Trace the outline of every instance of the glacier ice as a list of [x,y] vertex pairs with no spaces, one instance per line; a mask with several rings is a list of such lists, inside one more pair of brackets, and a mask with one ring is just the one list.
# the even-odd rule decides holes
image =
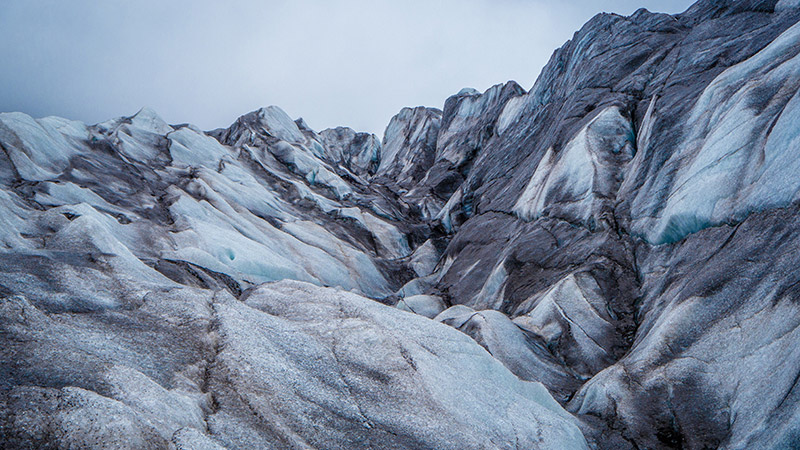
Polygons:
[[[800,100],[796,91],[800,85],[800,57],[796,43],[800,37],[800,23],[790,28],[764,49],[749,59],[724,71],[704,91],[693,108],[690,121],[695,124],[672,160],[679,165],[667,201],[655,210],[636,211],[634,229],[655,244],[673,242],[709,226],[738,221],[753,211],[787,205],[798,197],[800,182],[795,175],[800,169],[794,150],[800,147],[800,136],[795,125],[800,117]],[[755,145],[760,151],[751,151]]]
[[432,319],[445,310],[445,305],[443,301],[440,297],[431,295],[412,295],[401,299],[396,306],[399,309],[421,315]]
[[294,121],[280,108],[276,106],[271,106],[257,110],[257,114],[266,132],[275,137],[289,143],[304,143],[306,139]]
[[507,103],[498,119],[497,128],[498,133],[502,135],[519,117],[526,105],[527,97],[523,96],[519,96],[512,99]]
[[45,120],[37,121],[27,115],[20,113],[0,113],[0,138],[16,173],[24,179],[32,181],[40,181],[54,178],[68,167],[70,158],[81,151],[81,147],[76,140],[72,140],[59,132],[53,121]]
[[614,194],[620,183],[621,166],[627,163],[634,155],[634,135],[630,121],[624,118],[618,107],[609,107],[598,114],[559,152],[552,148],[548,149],[513,208],[514,213],[527,221],[549,214],[569,220],[590,224],[597,224],[608,205],[606,199]]
[[598,14],[555,53],[529,93],[512,81],[481,92],[467,88],[446,100],[442,109],[406,108],[391,120],[384,139],[343,127],[317,132],[273,106],[245,114],[228,127],[205,132],[191,125],[170,125],[149,109],[91,126],[55,117],[36,119],[17,113],[0,114],[0,358],[0,368],[0,447],[86,447],[99,440],[121,448],[517,448],[795,448],[799,441],[798,372],[800,202],[797,157],[800,115],[798,49],[800,12],[795,1],[701,1],[679,16],[638,10],[634,15]]
[[775,11],[782,11],[800,7],[800,1],[796,0],[779,0],[775,6]]

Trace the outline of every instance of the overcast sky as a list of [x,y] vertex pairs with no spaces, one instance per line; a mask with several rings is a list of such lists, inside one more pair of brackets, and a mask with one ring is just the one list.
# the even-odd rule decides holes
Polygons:
[[68,0],[0,0],[0,111],[21,111],[36,117],[57,115],[93,124],[117,116],[133,114],[143,106],[150,106],[170,123],[191,122],[205,129],[228,126],[236,117],[265,105],[279,105],[293,117],[303,117],[316,130],[343,125],[381,135],[390,118],[404,106],[442,106],[446,98],[464,87],[485,88],[513,79],[529,90],[552,51],[563,44],[587,20],[600,11],[630,14],[640,7],[671,13],[683,12],[691,0],[319,0]]

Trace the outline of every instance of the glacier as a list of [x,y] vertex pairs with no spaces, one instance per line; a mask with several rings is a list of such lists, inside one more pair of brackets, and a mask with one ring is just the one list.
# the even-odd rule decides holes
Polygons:
[[800,177],[800,3],[794,0],[701,0],[679,15],[639,10],[629,16],[600,13],[555,52],[530,90],[510,80],[481,91],[466,87],[436,107],[406,107],[390,120],[382,138],[343,126],[319,131],[273,105],[244,114],[226,128],[204,131],[190,124],[168,124],[151,108],[96,124],[8,111],[0,116],[0,448],[264,449],[678,449],[783,449],[800,447]]

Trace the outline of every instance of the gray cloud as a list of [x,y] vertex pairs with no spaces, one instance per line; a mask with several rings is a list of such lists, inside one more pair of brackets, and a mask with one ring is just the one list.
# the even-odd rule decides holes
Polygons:
[[512,78],[528,89],[554,49],[563,44],[588,18],[601,11],[629,14],[639,7],[673,13],[687,9],[691,0],[629,0],[556,2],[532,0],[359,0],[231,1],[185,0],[89,1],[5,0],[0,8],[0,111],[22,111],[35,116],[57,115],[92,123],[135,112],[142,106],[152,106],[170,123],[190,122],[207,129],[229,125],[237,116],[264,105],[277,104],[294,117],[303,116],[315,129],[344,125],[381,134],[390,117],[404,106],[424,105],[441,107],[446,97],[466,86],[481,90]]

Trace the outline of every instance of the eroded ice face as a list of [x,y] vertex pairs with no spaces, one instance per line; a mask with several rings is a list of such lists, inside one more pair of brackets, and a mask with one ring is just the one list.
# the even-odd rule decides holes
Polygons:
[[648,203],[648,195],[652,199],[652,189],[638,193],[637,203],[644,206],[633,209],[634,229],[655,244],[674,242],[704,228],[723,223],[740,221],[752,212],[787,205],[797,198],[800,191],[800,180],[796,175],[800,169],[800,160],[796,157],[800,144],[800,132],[796,125],[800,119],[800,57],[797,43],[800,38],[800,23],[790,28],[756,55],[722,72],[704,91],[695,105],[687,122],[692,125],[674,155],[665,165],[676,169],[675,177],[669,182],[668,171],[658,184],[670,183],[669,195],[663,204]]
[[[56,118],[36,120],[18,113],[0,115],[0,131],[8,156],[6,183],[16,176],[39,184],[31,198],[45,208],[60,208],[71,218],[53,221],[54,214],[33,209],[13,193],[5,204],[3,240],[9,249],[40,248],[31,238],[47,227],[63,228],[75,243],[82,235],[99,251],[127,261],[135,270],[131,277],[165,281],[156,269],[161,261],[180,261],[233,277],[242,289],[254,283],[292,278],[356,291],[382,298],[401,286],[388,281],[375,264],[380,254],[393,259],[407,256],[410,252],[405,234],[394,225],[369,210],[382,210],[379,202],[366,206],[365,211],[345,200],[355,189],[335,172],[346,169],[326,159],[326,152],[311,150],[321,145],[310,129],[307,136],[279,108],[271,107],[254,112],[241,129],[231,130],[230,146],[191,126],[170,127],[153,111],[146,108],[130,118],[117,119],[92,127]],[[343,222],[335,233],[323,225],[338,218]],[[123,265],[116,265],[117,270],[125,272]]]

